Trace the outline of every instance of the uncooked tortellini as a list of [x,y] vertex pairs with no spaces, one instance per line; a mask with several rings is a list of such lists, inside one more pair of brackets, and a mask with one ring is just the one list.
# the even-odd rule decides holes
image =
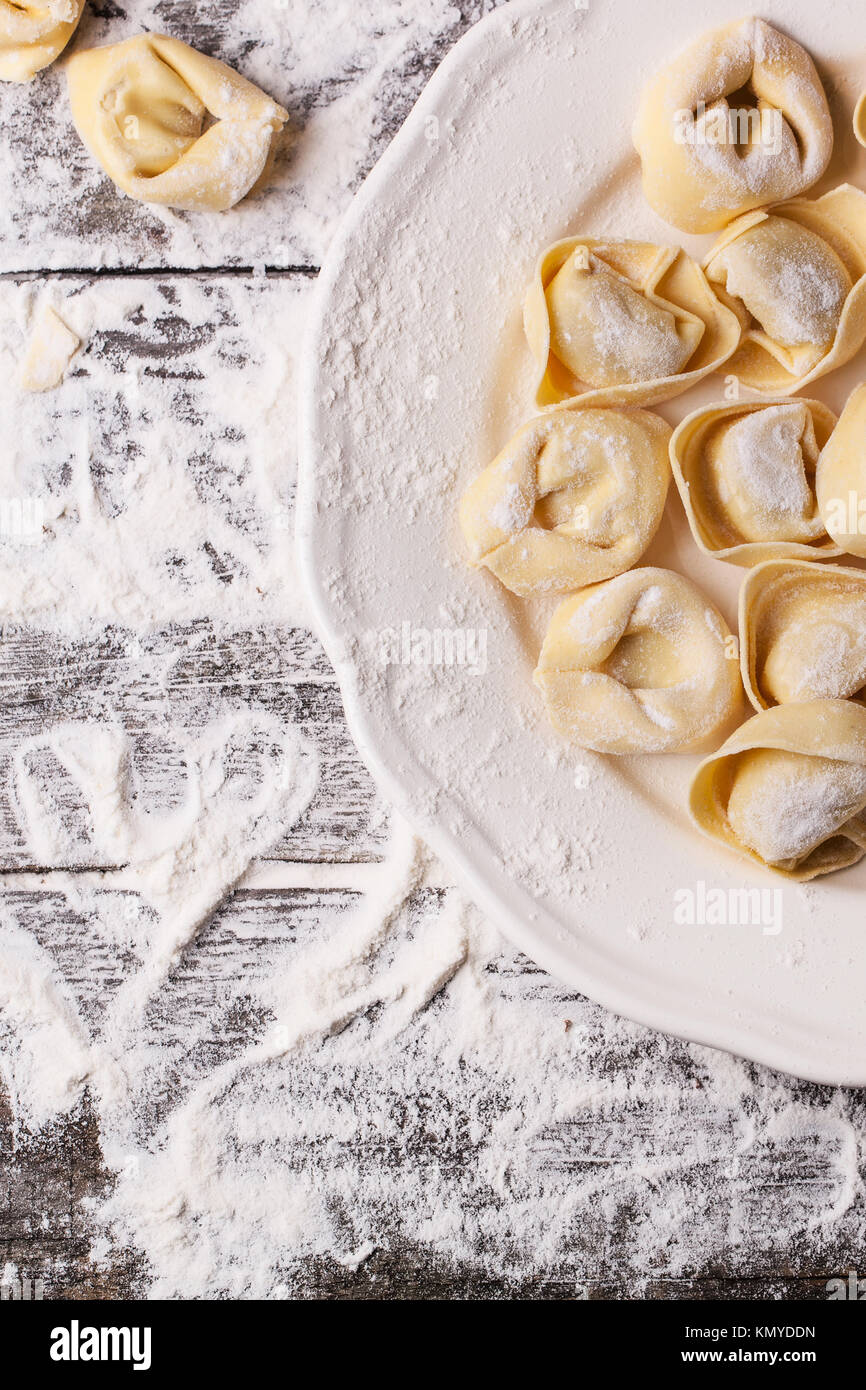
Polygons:
[[643,93],[634,127],[634,143],[641,157],[645,197],[662,218],[684,231],[695,233],[718,231],[742,212],[803,193],[825,172],[833,147],[832,119],[814,62],[800,45],[759,19],[748,17],[705,34],[655,76]]
[[820,451],[832,433],[836,418],[826,406],[814,400],[784,400],[770,404],[752,403],[705,407],[688,416],[676,430],[670,444],[673,471],[696,543],[707,553],[747,567],[773,557],[816,558],[839,555],[839,549],[827,535],[815,494],[815,473]]
[[109,176],[127,194],[136,199],[182,209],[221,211],[232,207],[249,192],[266,168],[273,137],[287,121],[287,112],[231,68],[177,40],[148,33],[117,44],[76,54],[68,63],[69,93],[73,118],[81,138]]
[[729,358],[740,340],[740,319],[715,296],[699,266],[681,251],[649,243],[570,237],[551,246],[540,259],[526,299],[524,317],[527,339],[539,369],[535,403],[544,406],[580,397],[582,405],[650,405],[676,396]]
[[696,745],[719,731],[739,708],[741,694],[735,642],[719,613],[688,579],[665,569],[647,568],[632,571],[570,596],[556,609],[545,638],[534,678],[542,693],[553,725],[574,743],[603,753],[622,754],[671,752]]
[[740,641],[743,679],[747,694],[757,710],[777,704],[832,698],[862,697],[866,688],[866,571],[845,567],[782,560],[765,563],[750,571],[740,593]]
[[576,409],[551,411],[524,426],[466,492],[460,506],[460,521],[474,563],[485,565],[514,593],[562,592],[616,575],[634,564],[648,546],[661,520],[670,476],[668,457],[669,427],[660,417],[643,410]]
[[866,193],[844,184],[817,200],[796,199],[772,209],[747,213],[725,230],[707,257],[705,269],[710,282],[743,319],[744,330],[741,344],[725,366],[727,372],[738,377],[744,385],[772,395],[788,395],[851,359],[866,339]]
[[817,700],[811,702],[782,704],[758,713],[736,730],[719,751],[701,763],[692,785],[689,806],[700,829],[745,855],[795,880],[806,880],[855,864],[866,852],[866,706],[847,700]]
[[26,82],[55,60],[68,43],[78,24],[84,7],[85,0],[0,0],[0,80]]
[[819,461],[816,480],[817,497],[823,521],[828,532],[845,552],[866,558],[866,384],[853,391],[846,405],[831,438],[823,450]]

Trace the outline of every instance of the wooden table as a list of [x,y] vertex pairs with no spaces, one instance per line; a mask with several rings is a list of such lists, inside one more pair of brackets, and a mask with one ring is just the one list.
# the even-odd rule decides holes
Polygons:
[[[242,365],[255,352],[253,316],[242,307],[259,295],[279,296],[287,317],[287,351],[294,352],[309,291],[341,210],[399,126],[428,77],[460,34],[492,5],[481,0],[358,1],[350,40],[341,42],[339,7],[286,0],[265,17],[262,0],[186,0],[171,6],[138,0],[122,7],[89,3],[77,46],[125,37],[139,27],[164,28],[264,81],[272,53],[286,51],[280,82],[267,87],[291,112],[291,135],[281,149],[274,191],[234,214],[195,225],[121,198],[93,166],[72,132],[57,69],[25,88],[0,89],[6,185],[0,220],[0,290],[54,273],[69,292],[101,280],[140,277],[162,291],[163,311],[107,327],[86,345],[86,369],[95,375],[138,363],[156,378],[181,382],[194,408],[198,369],[205,354],[224,343]],[[863,1263],[862,1095],[802,1084],[750,1066],[734,1111],[724,1109],[724,1067],[717,1055],[628,1026],[561,988],[503,942],[487,968],[506,996],[543,1009],[564,1030],[580,1027],[595,1094],[583,1113],[563,1124],[552,1117],[545,1152],[577,1175],[607,1172],[611,1191],[639,1158],[646,1172],[637,1199],[617,1203],[599,1226],[595,1200],[576,1222],[572,1250],[553,1267],[496,1271],[496,1261],[459,1259],[384,1229],[380,1246],[354,1270],[327,1253],[308,1258],[295,1273],[295,1294],[337,1298],[823,1297],[826,1279]],[[3,903],[59,963],[85,1017],[95,1017],[122,975],[123,961],[80,953],[87,912],[67,899],[58,872],[90,868],[85,837],[77,860],[40,865],[23,841],[10,790],[10,764],[20,740],[108,703],[160,769],[152,709],[195,727],[214,692],[239,694],[252,707],[292,718],[321,755],[320,785],[308,810],[268,856],[283,886],[241,889],[199,933],[184,1008],[207,1007],[213,966],[241,977],[270,933],[326,924],[355,895],[350,870],[381,858],[389,816],[351,742],[332,671],[315,637],[303,628],[251,622],[228,633],[206,617],[156,628],[133,654],[123,626],[108,625],[90,640],[70,642],[27,624],[7,627],[0,643],[0,866]],[[66,1116],[33,1131],[13,1122],[7,1094],[0,1089],[0,1259],[28,1278],[43,1277],[46,1297],[113,1298],[142,1295],[150,1273],[139,1249],[112,1247],[96,1268],[88,1257],[94,1230],[87,1203],[112,1187],[92,1106],[86,1097]],[[672,1209],[674,1181],[678,1204],[700,1214],[708,1239],[671,1232],[669,1257],[660,1237],[652,1267],[640,1267],[640,1227]],[[462,1102],[458,1093],[429,1107],[425,1145],[445,1145]],[[241,508],[246,441],[219,438],[218,423],[202,421],[203,443],[239,469]],[[123,471],[115,465],[136,427],[118,411],[105,483],[123,493]],[[235,1015],[214,1039],[210,1066],[231,1055],[251,1020]],[[441,911],[451,888],[424,889],[424,911]],[[386,1148],[368,1159],[390,1170],[402,1157]],[[180,283],[197,321],[171,307]],[[453,1160],[465,1163],[471,1196],[471,1142]]]

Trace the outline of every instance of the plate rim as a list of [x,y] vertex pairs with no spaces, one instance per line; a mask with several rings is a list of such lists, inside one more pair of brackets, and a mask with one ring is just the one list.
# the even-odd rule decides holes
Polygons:
[[318,373],[327,326],[330,297],[353,242],[356,227],[412,140],[416,123],[436,101],[439,92],[493,29],[527,14],[562,8],[563,0],[509,0],[468,29],[445,55],[397,132],[364,181],[341,218],[312,291],[308,320],[300,349],[297,384],[298,424],[298,459],[294,546],[299,572],[310,606],[315,630],[336,673],[350,733],[364,763],[390,803],[453,872],[470,897],[510,942],[562,983],[624,1019],[696,1045],[712,1048],[814,1084],[853,1088],[866,1087],[866,1065],[817,1063],[792,1042],[776,1042],[768,1032],[758,1035],[749,1028],[745,1034],[734,1018],[715,1018],[705,1025],[685,1011],[673,1019],[665,1005],[655,1006],[652,998],[583,969],[576,960],[526,921],[499,892],[491,878],[440,824],[415,804],[400,777],[390,768],[387,753],[377,738],[375,724],[359,695],[356,666],[348,652],[322,578],[316,551],[317,515],[316,488]]

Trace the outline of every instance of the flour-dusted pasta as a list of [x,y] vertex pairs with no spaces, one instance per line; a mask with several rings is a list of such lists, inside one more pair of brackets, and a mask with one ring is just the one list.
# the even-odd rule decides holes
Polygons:
[[721,615],[689,580],[669,570],[643,567],[572,595],[557,607],[546,634],[534,678],[555,728],[576,744],[604,753],[619,754],[670,752],[692,747],[719,732],[740,708],[741,690],[735,642]]
[[69,93],[73,119],[83,142],[116,184],[135,199],[182,209],[220,211],[232,207],[250,191],[266,167],[274,135],[287,121],[287,112],[231,68],[175,39],[147,33],[114,45],[76,54],[68,64]]
[[638,561],[660,524],[670,477],[668,450],[671,429],[660,417],[643,410],[572,409],[548,412],[525,425],[465,493],[460,506],[460,522],[474,563],[486,566],[509,590],[522,596],[544,592],[563,592],[618,574]]
[[816,700],[808,702],[782,704],[755,714],[731,736],[719,751],[702,762],[691,785],[690,808],[697,825],[706,833],[756,861],[794,880],[806,880],[852,865],[866,854],[866,706],[847,700]]
[[81,345],[80,340],[50,304],[45,304],[38,315],[23,363],[19,379],[20,386],[24,391],[39,392],[53,389],[62,381],[72,358]]
[[707,553],[744,567],[772,558],[824,558],[839,555],[839,548],[827,534],[815,493],[815,475],[820,451],[832,434],[836,418],[821,401],[784,399],[771,403],[741,403],[704,407],[692,413],[675,430],[670,447],[673,472],[696,543]]
[[84,6],[83,0],[0,0],[0,81],[28,82],[35,74],[53,62],[67,45],[79,22]]
[[524,320],[528,343],[539,368],[535,403],[545,406],[579,398],[583,405],[651,405],[675,396],[724,363],[740,343],[741,321],[713,292],[701,268],[682,251],[645,242],[569,237],[548,248],[540,258],[525,301]]
[[866,688],[866,570],[786,560],[773,560],[754,568],[747,577],[740,591],[740,644],[743,681],[750,701],[759,710],[778,704],[822,699],[862,697]]
[[823,522],[828,532],[845,552],[866,558],[866,385],[860,385],[849,398],[832,435],[821,453],[816,476],[816,491]]
[[788,395],[851,359],[866,340],[866,193],[844,184],[816,200],[796,199],[767,210],[748,212],[725,230],[707,257],[705,268],[710,282],[743,319],[744,331],[739,347],[726,364],[726,370],[751,388],[773,395]]
[[761,20],[747,17],[702,35],[669,65],[660,70],[644,90],[633,129],[634,142],[641,158],[644,193],[651,206],[666,220],[687,233],[717,232],[742,212],[801,194],[822,176],[833,149],[833,127],[826,97],[812,59],[799,44]]

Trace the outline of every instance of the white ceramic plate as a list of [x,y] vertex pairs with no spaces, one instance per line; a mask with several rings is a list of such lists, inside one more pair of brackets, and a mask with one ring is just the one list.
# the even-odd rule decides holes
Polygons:
[[[510,599],[488,575],[467,570],[455,521],[459,492],[533,411],[520,320],[523,293],[539,249],[569,232],[644,236],[701,252],[708,239],[680,238],[643,205],[629,131],[638,93],[647,75],[700,30],[741,14],[740,0],[711,0],[696,10],[691,0],[550,0],[511,5],[485,18],[452,51],[353,204],[329,255],[302,364],[299,550],[320,630],[340,680],[354,738],[384,790],[457,873],[479,904],[526,953],[571,986],[632,1019],[823,1082],[866,1085],[866,865],[804,888],[785,883],[699,836],[683,810],[694,757],[607,760],[564,747],[546,725],[530,678],[545,614]],[[767,1],[760,11],[809,47],[830,88],[837,132],[833,166],[817,192],[846,178],[866,186],[866,159],[850,132],[850,117],[866,67],[866,15],[859,0],[816,7],[808,0]],[[734,622],[740,570],[699,556],[673,488],[662,530],[644,562],[667,565],[694,577]],[[702,893],[746,887],[765,890],[757,920],[745,925],[679,924],[676,915],[690,892],[699,918]],[[426,661],[424,632],[486,636],[486,667]],[[837,410],[865,368],[862,359],[815,391]],[[660,410],[673,422],[723,391],[720,378]]]

